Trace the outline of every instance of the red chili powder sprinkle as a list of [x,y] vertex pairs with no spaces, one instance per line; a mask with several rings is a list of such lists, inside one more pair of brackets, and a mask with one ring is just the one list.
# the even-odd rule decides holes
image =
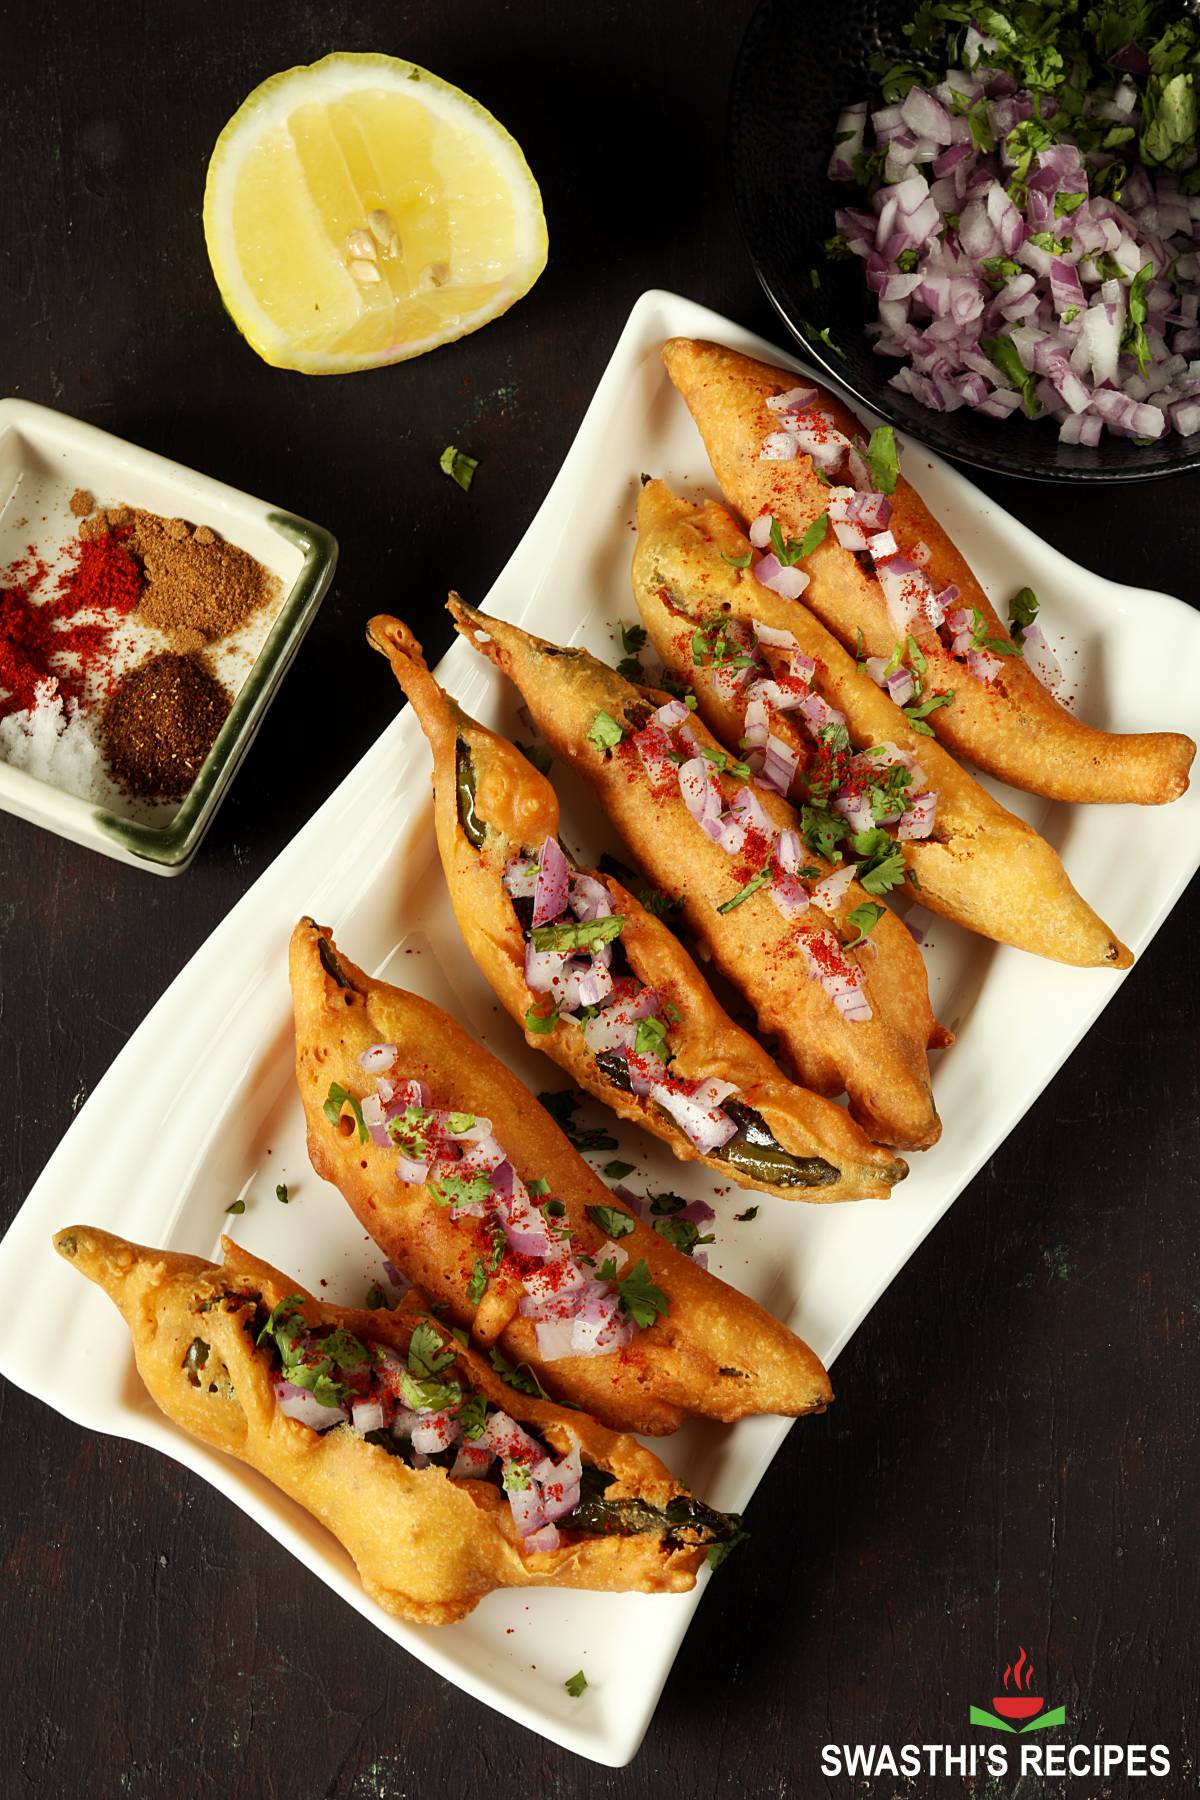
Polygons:
[[743,885],[759,873],[772,849],[772,843],[761,829],[752,826],[746,831],[740,854],[741,860],[737,863],[736,874]]
[[824,973],[832,976],[845,974],[847,966],[839,945],[822,933],[806,933],[804,947],[820,970]]
[[[73,540],[67,549],[72,563],[58,578],[54,598],[35,599],[49,576],[48,566],[32,552],[5,573],[0,591],[0,689],[8,690],[0,700],[0,718],[36,705],[39,683],[56,678],[61,694],[78,702],[82,699],[85,677],[108,657],[111,633],[118,619],[130,613],[140,597],[144,578],[122,543],[129,531],[109,531],[88,541]],[[100,611],[113,615],[110,620],[68,624],[84,611]],[[74,666],[62,667],[63,657],[75,658]]]

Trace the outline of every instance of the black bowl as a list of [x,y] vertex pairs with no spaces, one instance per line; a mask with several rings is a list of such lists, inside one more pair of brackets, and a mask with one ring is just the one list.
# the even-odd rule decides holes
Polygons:
[[[861,192],[826,176],[839,110],[844,103],[876,97],[868,62],[877,51],[898,58],[908,51],[901,26],[913,16],[912,0],[834,0],[833,10],[815,0],[761,0],[743,39],[732,80],[729,123],[731,169],[736,210],[757,275],[769,299],[806,352],[873,411],[938,452],[980,468],[1031,479],[1082,482],[1139,481],[1200,465],[1200,432],[1183,439],[1174,433],[1146,447],[1105,433],[1097,447],[1059,444],[1054,422],[1015,415],[1004,422],[983,417],[965,407],[948,414],[934,413],[888,384],[900,362],[875,355],[863,329],[876,310],[857,261],[828,261],[821,246],[835,230],[835,209],[861,203]],[[836,351],[816,335],[825,328]],[[813,287],[811,270],[819,272],[820,287]]]

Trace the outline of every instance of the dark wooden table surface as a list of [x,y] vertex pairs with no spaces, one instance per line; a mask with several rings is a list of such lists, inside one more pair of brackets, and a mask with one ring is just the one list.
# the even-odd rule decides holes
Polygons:
[[[4,160],[0,196],[4,391],[59,407],[327,524],[342,543],[337,582],[194,867],[175,883],[126,869],[6,817],[0,827],[4,1222],[16,1209],[81,1102],[176,971],[372,741],[393,712],[392,685],[363,666],[363,621],[383,605],[405,612],[436,656],[450,636],[439,605],[449,583],[480,597],[509,555],[557,468],[632,302],[647,286],[669,286],[772,334],[731,213],[724,159],[724,92],[748,6],[607,0],[592,9],[532,0],[159,6],[44,0],[39,9],[0,4]],[[588,1766],[481,1708],[396,1650],[206,1485],[148,1451],[81,1432],[23,1393],[0,1389],[0,1791],[6,1796],[244,1795],[359,1800],[475,1793],[842,1795],[852,1784],[820,1776],[822,1742],[965,1742],[969,1703],[989,1704],[997,1671],[1022,1642],[1080,1742],[1164,1742],[1172,1751],[1168,1781],[978,1783],[977,1794],[1180,1794],[1195,1791],[1197,1560],[1197,932],[1185,899],[1066,1068],[874,1310],[836,1369],[837,1407],[794,1431],[752,1506],[753,1539],[706,1597],[637,1763],[619,1774]],[[258,80],[334,48],[391,50],[432,67],[488,104],[524,145],[545,193],[552,259],[535,292],[505,318],[461,344],[397,369],[321,382],[269,370],[243,345],[220,309],[198,221],[206,159],[222,123]],[[1086,567],[1192,599],[1200,552],[1200,481],[1194,475],[1117,494],[983,481],[1001,503]],[[436,467],[449,439],[482,458],[469,500]],[[963,1791],[962,1782],[888,1779],[853,1786],[870,1797]]]

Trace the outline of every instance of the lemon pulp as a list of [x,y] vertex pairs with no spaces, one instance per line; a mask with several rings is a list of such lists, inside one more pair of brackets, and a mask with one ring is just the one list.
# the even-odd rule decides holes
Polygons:
[[273,78],[253,93],[223,131],[212,157],[205,197],[205,229],[210,258],[226,307],[249,342],[270,363],[315,373],[369,367],[413,356],[476,328],[522,297],[545,266],[546,236],[538,188],[516,143],[483,108],[438,78],[392,58],[340,55]]

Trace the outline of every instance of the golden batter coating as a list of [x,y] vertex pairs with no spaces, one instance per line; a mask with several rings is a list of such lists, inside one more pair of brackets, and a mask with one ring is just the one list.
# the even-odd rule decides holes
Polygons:
[[765,1051],[727,1016],[677,937],[612,875],[585,868],[582,873],[608,887],[613,912],[624,921],[619,940],[633,974],[671,1009],[672,1073],[687,1080],[718,1079],[736,1084],[738,1101],[765,1121],[777,1145],[772,1152],[755,1143],[756,1127],[740,1130],[731,1154],[702,1154],[675,1121],[649,1098],[623,1088],[604,1073],[578,1024],[556,1018],[549,1030],[536,1031],[525,1023],[542,998],[525,983],[526,936],[503,881],[505,870],[522,852],[537,855],[545,838],[559,836],[559,806],[552,784],[513,746],[466,715],[431,676],[413,634],[397,619],[379,615],[368,626],[368,639],[388,659],[426,734],[433,752],[436,833],[451,899],[467,948],[531,1046],[543,1051],[618,1115],[642,1126],[664,1141],[681,1160],[702,1162],[729,1181],[785,1199],[823,1202],[886,1195],[907,1168],[893,1153],[873,1145],[842,1108],[783,1079]]
[[[644,485],[638,507],[639,537],[634,559],[634,590],[642,620],[662,662],[697,694],[700,712],[719,740],[735,752],[744,737],[748,682],[735,690],[702,650],[698,664],[692,651],[695,634],[708,620],[728,618],[790,632],[803,654],[817,662],[812,688],[843,714],[855,749],[887,743],[916,758],[937,801],[931,837],[896,843],[918,884],[920,904],[989,938],[1073,965],[1127,968],[1134,958],[1075,890],[1057,854],[1030,826],[1000,805],[931,737],[922,734],[811,612],[759,583],[744,562],[752,547],[726,510],[712,501],[699,508],[675,496],[662,482]],[[813,745],[791,711],[772,709],[770,730],[801,757],[790,793],[797,805],[810,798],[806,770]]]
[[[1113,734],[1082,724],[1054,699],[1019,655],[1006,655],[990,684],[973,674],[920,615],[911,628],[929,665],[931,687],[955,691],[954,703],[929,716],[939,740],[986,772],[1027,791],[1073,802],[1162,804],[1184,793],[1196,744],[1178,733]],[[771,512],[789,537],[801,536],[829,505],[829,491],[806,454],[779,462],[761,459],[762,441],[780,425],[766,400],[794,387],[800,377],[703,340],[673,339],[664,346],[663,357],[671,379],[693,413],[725,499],[746,522]],[[876,575],[830,535],[804,562],[810,581],[802,601],[847,647],[867,655],[890,657],[898,635]],[[965,559],[913,488],[901,476],[892,495],[891,531],[904,554],[923,541],[930,553],[924,569],[936,592],[951,584],[958,588],[957,606],[979,609],[988,638],[1012,640]],[[817,387],[817,404],[849,439],[864,432],[855,415],[831,392]]]
[[[829,924],[848,945],[857,935],[849,914],[870,900],[853,882],[836,904],[832,921],[811,908],[812,921],[785,919],[761,886],[723,913],[749,878],[746,870],[772,853],[766,839],[749,854],[729,855],[697,825],[674,779],[653,780],[631,738],[634,723],[666,696],[632,685],[582,649],[563,649],[471,608],[453,595],[449,607],[462,635],[515,681],[543,737],[587,779],[642,866],[657,885],[680,895],[686,924],[724,974],[739,987],[756,1012],[761,1033],[778,1038],[783,1057],[805,1085],[824,1095],[847,1091],[851,1113],[874,1139],[904,1148],[929,1146],[941,1133],[930,1086],[926,1048],[948,1041],[931,1013],[924,964],[914,942],[898,919],[884,908],[860,967],[872,1017],[858,1023],[844,1019],[820,981],[810,976],[809,957],[824,953]],[[796,830],[800,818],[782,796],[755,792],[774,829]],[[697,743],[719,763],[729,760],[703,723],[693,717],[690,728]],[[606,713],[624,734],[611,748],[596,740],[597,715]],[[839,968],[847,962],[839,944],[831,944]],[[815,856],[810,861],[820,874],[831,867]],[[723,774],[725,788],[743,785]]]
[[422,1625],[461,1620],[488,1593],[498,1588],[548,1586],[655,1593],[690,1590],[706,1552],[704,1526],[609,1536],[563,1528],[558,1549],[525,1550],[504,1494],[488,1480],[451,1478],[442,1466],[416,1468],[344,1423],[322,1433],[281,1411],[273,1385],[279,1372],[271,1348],[254,1343],[267,1313],[293,1298],[309,1327],[330,1326],[406,1357],[413,1331],[422,1326],[455,1361],[443,1370],[538,1436],[561,1458],[578,1445],[585,1463],[616,1478],[603,1494],[606,1502],[638,1499],[659,1510],[688,1493],[651,1452],[584,1415],[518,1393],[500,1380],[476,1352],[461,1347],[427,1312],[419,1294],[394,1311],[349,1309],[325,1303],[227,1238],[222,1238],[223,1264],[138,1246],[94,1227],[74,1226],[55,1234],[54,1249],[110,1295],[129,1325],[138,1372],[161,1412],[193,1437],[250,1465],[331,1531],[352,1557],[365,1591],[389,1613]]
[[[296,1074],[307,1120],[309,1155],[316,1173],[334,1183],[383,1252],[485,1350],[497,1345],[509,1364],[530,1364],[545,1390],[584,1407],[611,1428],[655,1435],[673,1432],[689,1413],[729,1422],[756,1413],[800,1414],[824,1409],[832,1396],[827,1374],[810,1348],[760,1306],[699,1267],[638,1220],[619,1240],[632,1268],[642,1261],[670,1308],[622,1348],[602,1355],[542,1359],[533,1320],[517,1312],[525,1293],[522,1261],[509,1251],[493,1266],[493,1235],[484,1218],[458,1216],[423,1183],[398,1179],[396,1150],[360,1140],[351,1110],[326,1109],[332,1083],[358,1098],[369,1086],[358,1057],[376,1044],[396,1045],[395,1078],[426,1082],[433,1106],[485,1117],[523,1183],[545,1181],[561,1206],[573,1255],[592,1255],[607,1239],[587,1210],[600,1205],[621,1213],[612,1195],[521,1082],[444,1012],[424,999],[370,978],[346,959],[311,920],[301,920],[292,936],[291,974],[296,1030]],[[470,1297],[478,1261],[489,1271],[481,1299]]]

